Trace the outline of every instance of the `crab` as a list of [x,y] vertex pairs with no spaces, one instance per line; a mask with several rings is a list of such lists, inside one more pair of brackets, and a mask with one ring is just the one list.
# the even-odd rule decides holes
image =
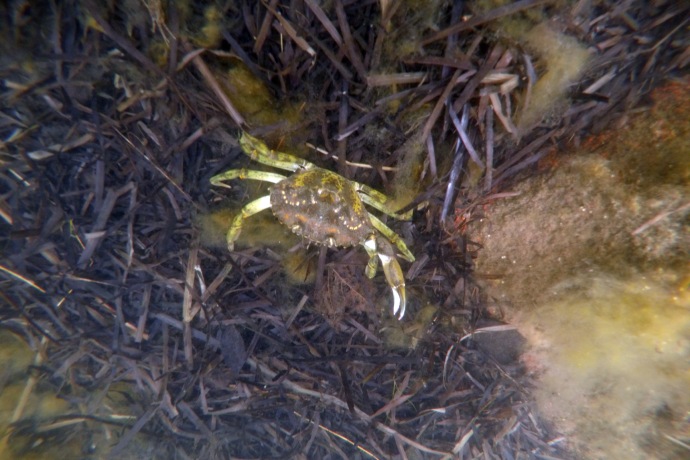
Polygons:
[[313,243],[333,247],[363,246],[370,258],[364,273],[371,279],[376,275],[379,259],[393,296],[393,315],[402,320],[406,309],[405,279],[393,247],[397,247],[403,258],[411,262],[415,259],[403,240],[376,216],[367,211],[366,205],[398,220],[410,220],[412,211],[400,214],[393,209],[389,198],[384,194],[368,186],[348,179],[332,171],[321,168],[301,158],[269,149],[264,142],[243,131],[239,140],[241,148],[250,158],[262,164],[292,172],[289,176],[273,172],[244,169],[233,169],[214,176],[210,180],[212,185],[230,187],[224,182],[235,179],[246,179],[270,182],[269,194],[247,203],[232,221],[226,236],[228,249],[233,252],[235,242],[239,237],[245,219],[270,207],[275,217],[294,233]]

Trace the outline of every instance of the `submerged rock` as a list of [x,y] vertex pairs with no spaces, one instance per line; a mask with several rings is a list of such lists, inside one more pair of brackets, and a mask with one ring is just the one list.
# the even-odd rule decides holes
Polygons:
[[[471,230],[470,238],[483,244],[476,260],[476,272],[485,282],[489,295],[507,307],[508,318],[529,341],[529,350],[522,359],[539,381],[535,396],[542,411],[552,419],[574,449],[587,458],[681,458],[689,452],[682,446],[690,432],[688,389],[690,385],[690,159],[690,127],[683,98],[676,99],[678,84],[661,92],[666,98],[646,114],[633,120],[629,128],[605,136],[563,161],[554,170],[528,178],[513,188],[519,195],[493,203]],[[688,83],[679,94],[688,94]]]

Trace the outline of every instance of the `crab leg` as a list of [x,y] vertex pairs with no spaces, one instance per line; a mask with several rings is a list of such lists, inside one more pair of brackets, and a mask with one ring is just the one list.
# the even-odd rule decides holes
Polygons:
[[270,149],[265,143],[253,136],[243,131],[240,136],[239,143],[243,151],[254,160],[266,165],[273,166],[277,168],[289,171],[297,171],[301,169],[305,170],[314,168],[315,165],[301,158],[281,152]]
[[410,252],[405,243],[399,236],[377,217],[370,213],[369,212],[369,217],[373,227],[377,230],[398,248],[402,254],[403,257],[410,262],[414,262],[416,257]]
[[251,170],[245,168],[241,169],[232,169],[216,175],[211,178],[210,181],[212,185],[230,188],[228,185],[223,183],[223,181],[235,179],[245,179],[256,180],[274,183],[278,183],[286,178],[285,176],[280,174],[264,171]]
[[397,260],[393,254],[393,249],[389,242],[382,238],[371,235],[362,245],[368,253],[370,258],[365,273],[369,278],[373,278],[380,258],[384,273],[393,295],[393,314],[397,316],[401,321],[406,311],[406,299],[404,275],[400,266]]
[[233,251],[234,247],[234,243],[238,238],[241,232],[242,226],[245,219],[261,211],[271,207],[270,195],[266,195],[250,202],[241,209],[241,210],[233,220],[227,233],[226,237],[229,251]]
[[362,243],[362,245],[366,251],[369,256],[369,260],[365,272],[366,276],[371,279],[375,277],[378,266],[378,249],[375,236],[373,233],[369,238]]
[[395,209],[394,211],[390,206],[390,198],[377,190],[359,182],[351,181],[357,192],[361,192],[359,196],[361,200],[370,206],[398,220],[410,220],[412,217],[412,210],[400,215]]
[[398,316],[401,321],[404,316],[406,308],[406,298],[404,276],[399,264],[395,258],[382,253],[378,253],[378,256],[382,263],[383,270],[388,283],[391,288],[394,297],[393,314]]

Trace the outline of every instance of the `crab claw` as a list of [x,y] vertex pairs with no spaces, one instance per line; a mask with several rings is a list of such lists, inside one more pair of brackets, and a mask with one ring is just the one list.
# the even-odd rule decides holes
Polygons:
[[379,260],[381,261],[386,279],[392,291],[394,301],[393,306],[393,313],[400,321],[404,317],[406,306],[405,284],[404,275],[395,255],[392,245],[384,238],[371,235],[362,245],[366,250],[370,258],[365,273],[370,278],[374,278]]
[[388,283],[391,288],[394,300],[393,307],[393,314],[397,316],[400,321],[404,316],[406,308],[406,300],[404,276],[401,268],[396,258],[392,256],[379,252],[377,255],[381,261],[384,273]]

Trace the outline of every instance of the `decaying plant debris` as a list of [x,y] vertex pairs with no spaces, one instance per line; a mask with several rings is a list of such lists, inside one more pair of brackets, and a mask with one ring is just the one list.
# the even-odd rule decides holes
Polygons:
[[[479,249],[463,238],[462,226],[480,204],[496,197],[515,175],[530,168],[561,143],[577,143],[583,135],[620,122],[656,83],[686,69],[690,59],[689,6],[682,2],[576,2],[566,8],[547,1],[524,0],[493,8],[438,0],[414,16],[415,2],[234,1],[225,6],[135,0],[112,8],[88,0],[36,6],[21,2],[2,7],[1,216],[0,304],[3,326],[23,336],[38,356],[32,378],[49,382],[75,409],[58,420],[37,420],[30,431],[17,424],[7,429],[11,439],[78,438],[113,456],[145,452],[161,458],[438,458],[456,455],[460,458],[567,458],[563,443],[531,409],[528,380],[517,362],[500,360],[476,347],[471,333],[509,333],[510,326],[482,326],[491,315],[471,277],[472,253]],[[286,283],[272,248],[248,247],[231,256],[225,249],[204,247],[195,221],[223,203],[224,195],[208,186],[211,175],[245,161],[235,144],[238,127],[304,152],[305,140],[335,156],[317,160],[347,176],[395,194],[416,210],[413,223],[396,226],[418,259],[407,271],[410,318],[399,324],[386,316],[385,281],[361,276],[365,261],[356,250],[312,251],[317,287]],[[519,18],[532,28],[535,15],[544,18],[552,30],[579,41],[590,55],[589,62],[563,92],[567,99],[529,127],[518,121],[545,61],[503,28],[503,21]],[[250,90],[228,91],[219,68],[241,64],[283,106],[280,119],[240,107]],[[401,194],[394,170],[420,186],[412,197]]]

